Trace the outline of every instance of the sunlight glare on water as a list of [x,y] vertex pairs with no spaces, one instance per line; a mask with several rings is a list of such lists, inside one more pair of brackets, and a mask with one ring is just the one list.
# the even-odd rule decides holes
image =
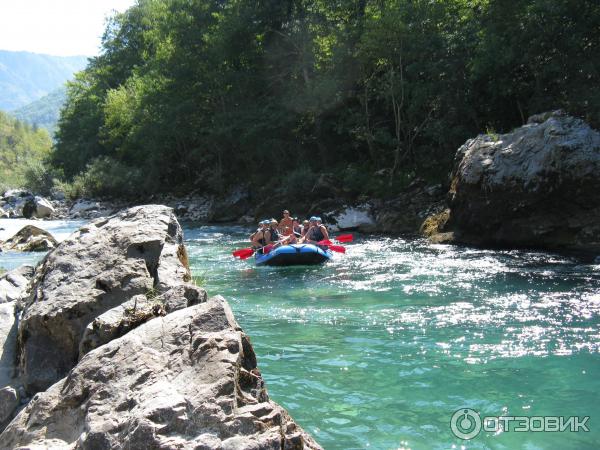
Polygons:
[[470,442],[458,439],[450,432],[450,417],[460,407],[471,407],[486,415],[573,415],[599,417],[600,367],[599,349],[600,267],[553,254],[519,251],[496,251],[427,244],[424,240],[383,237],[359,238],[327,265],[314,267],[255,267],[252,259],[241,261],[231,258],[232,250],[247,247],[248,230],[240,227],[202,227],[185,229],[193,274],[204,279],[210,294],[220,293],[229,300],[243,329],[251,336],[271,397],[283,405],[326,449],[461,448],[573,448],[598,448],[600,429],[592,426],[589,433],[483,433]]

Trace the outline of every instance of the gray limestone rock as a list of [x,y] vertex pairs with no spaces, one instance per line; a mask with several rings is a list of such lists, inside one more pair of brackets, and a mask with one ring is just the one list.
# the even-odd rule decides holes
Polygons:
[[64,376],[78,361],[81,340],[88,325],[104,313],[139,295],[159,295],[191,280],[181,229],[170,208],[155,204],[131,208],[111,217],[99,219],[75,232],[46,257],[36,269],[31,292],[20,306],[22,310],[18,336],[19,366],[26,389],[31,394],[43,390]]
[[33,399],[17,416],[0,436],[3,448],[32,447],[116,449],[120,448],[143,449],[320,449],[319,445],[294,422],[283,408],[269,400],[262,377],[256,366],[256,358],[250,341],[237,324],[225,299],[217,297],[205,302],[149,321],[121,337],[87,353],[67,376]]

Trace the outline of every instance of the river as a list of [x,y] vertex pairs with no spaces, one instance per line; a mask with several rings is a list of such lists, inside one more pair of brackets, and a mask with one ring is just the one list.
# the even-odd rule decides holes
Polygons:
[[[233,260],[231,250],[245,247],[248,230],[242,227],[185,225],[184,230],[193,275],[210,293],[227,297],[241,326],[251,337],[271,398],[278,402],[327,449],[517,449],[600,449],[600,265],[585,264],[570,258],[547,253],[520,251],[496,251],[428,244],[424,240],[360,236],[328,264],[316,267],[256,268],[251,261]],[[548,416],[577,417],[590,432],[518,432],[513,429],[526,423],[539,428],[539,422],[512,422],[506,431],[482,431],[470,441],[455,437],[449,424],[455,411],[470,407],[484,416]],[[35,256],[0,253],[0,267],[11,268]],[[40,222],[47,228],[66,233],[81,223]]]

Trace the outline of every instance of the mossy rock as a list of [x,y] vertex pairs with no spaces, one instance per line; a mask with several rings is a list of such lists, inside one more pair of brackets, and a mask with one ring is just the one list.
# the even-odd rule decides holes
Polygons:
[[420,228],[420,232],[423,236],[427,237],[431,237],[435,235],[443,232],[450,215],[450,211],[451,210],[447,209],[439,213],[432,215],[426,218]]

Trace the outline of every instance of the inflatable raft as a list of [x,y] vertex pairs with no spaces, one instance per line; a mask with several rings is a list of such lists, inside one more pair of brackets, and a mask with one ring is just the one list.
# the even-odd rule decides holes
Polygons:
[[281,246],[272,250],[268,254],[256,253],[255,257],[257,265],[281,266],[296,265],[306,265],[321,264],[332,258],[332,252],[328,249],[311,244],[291,244]]

